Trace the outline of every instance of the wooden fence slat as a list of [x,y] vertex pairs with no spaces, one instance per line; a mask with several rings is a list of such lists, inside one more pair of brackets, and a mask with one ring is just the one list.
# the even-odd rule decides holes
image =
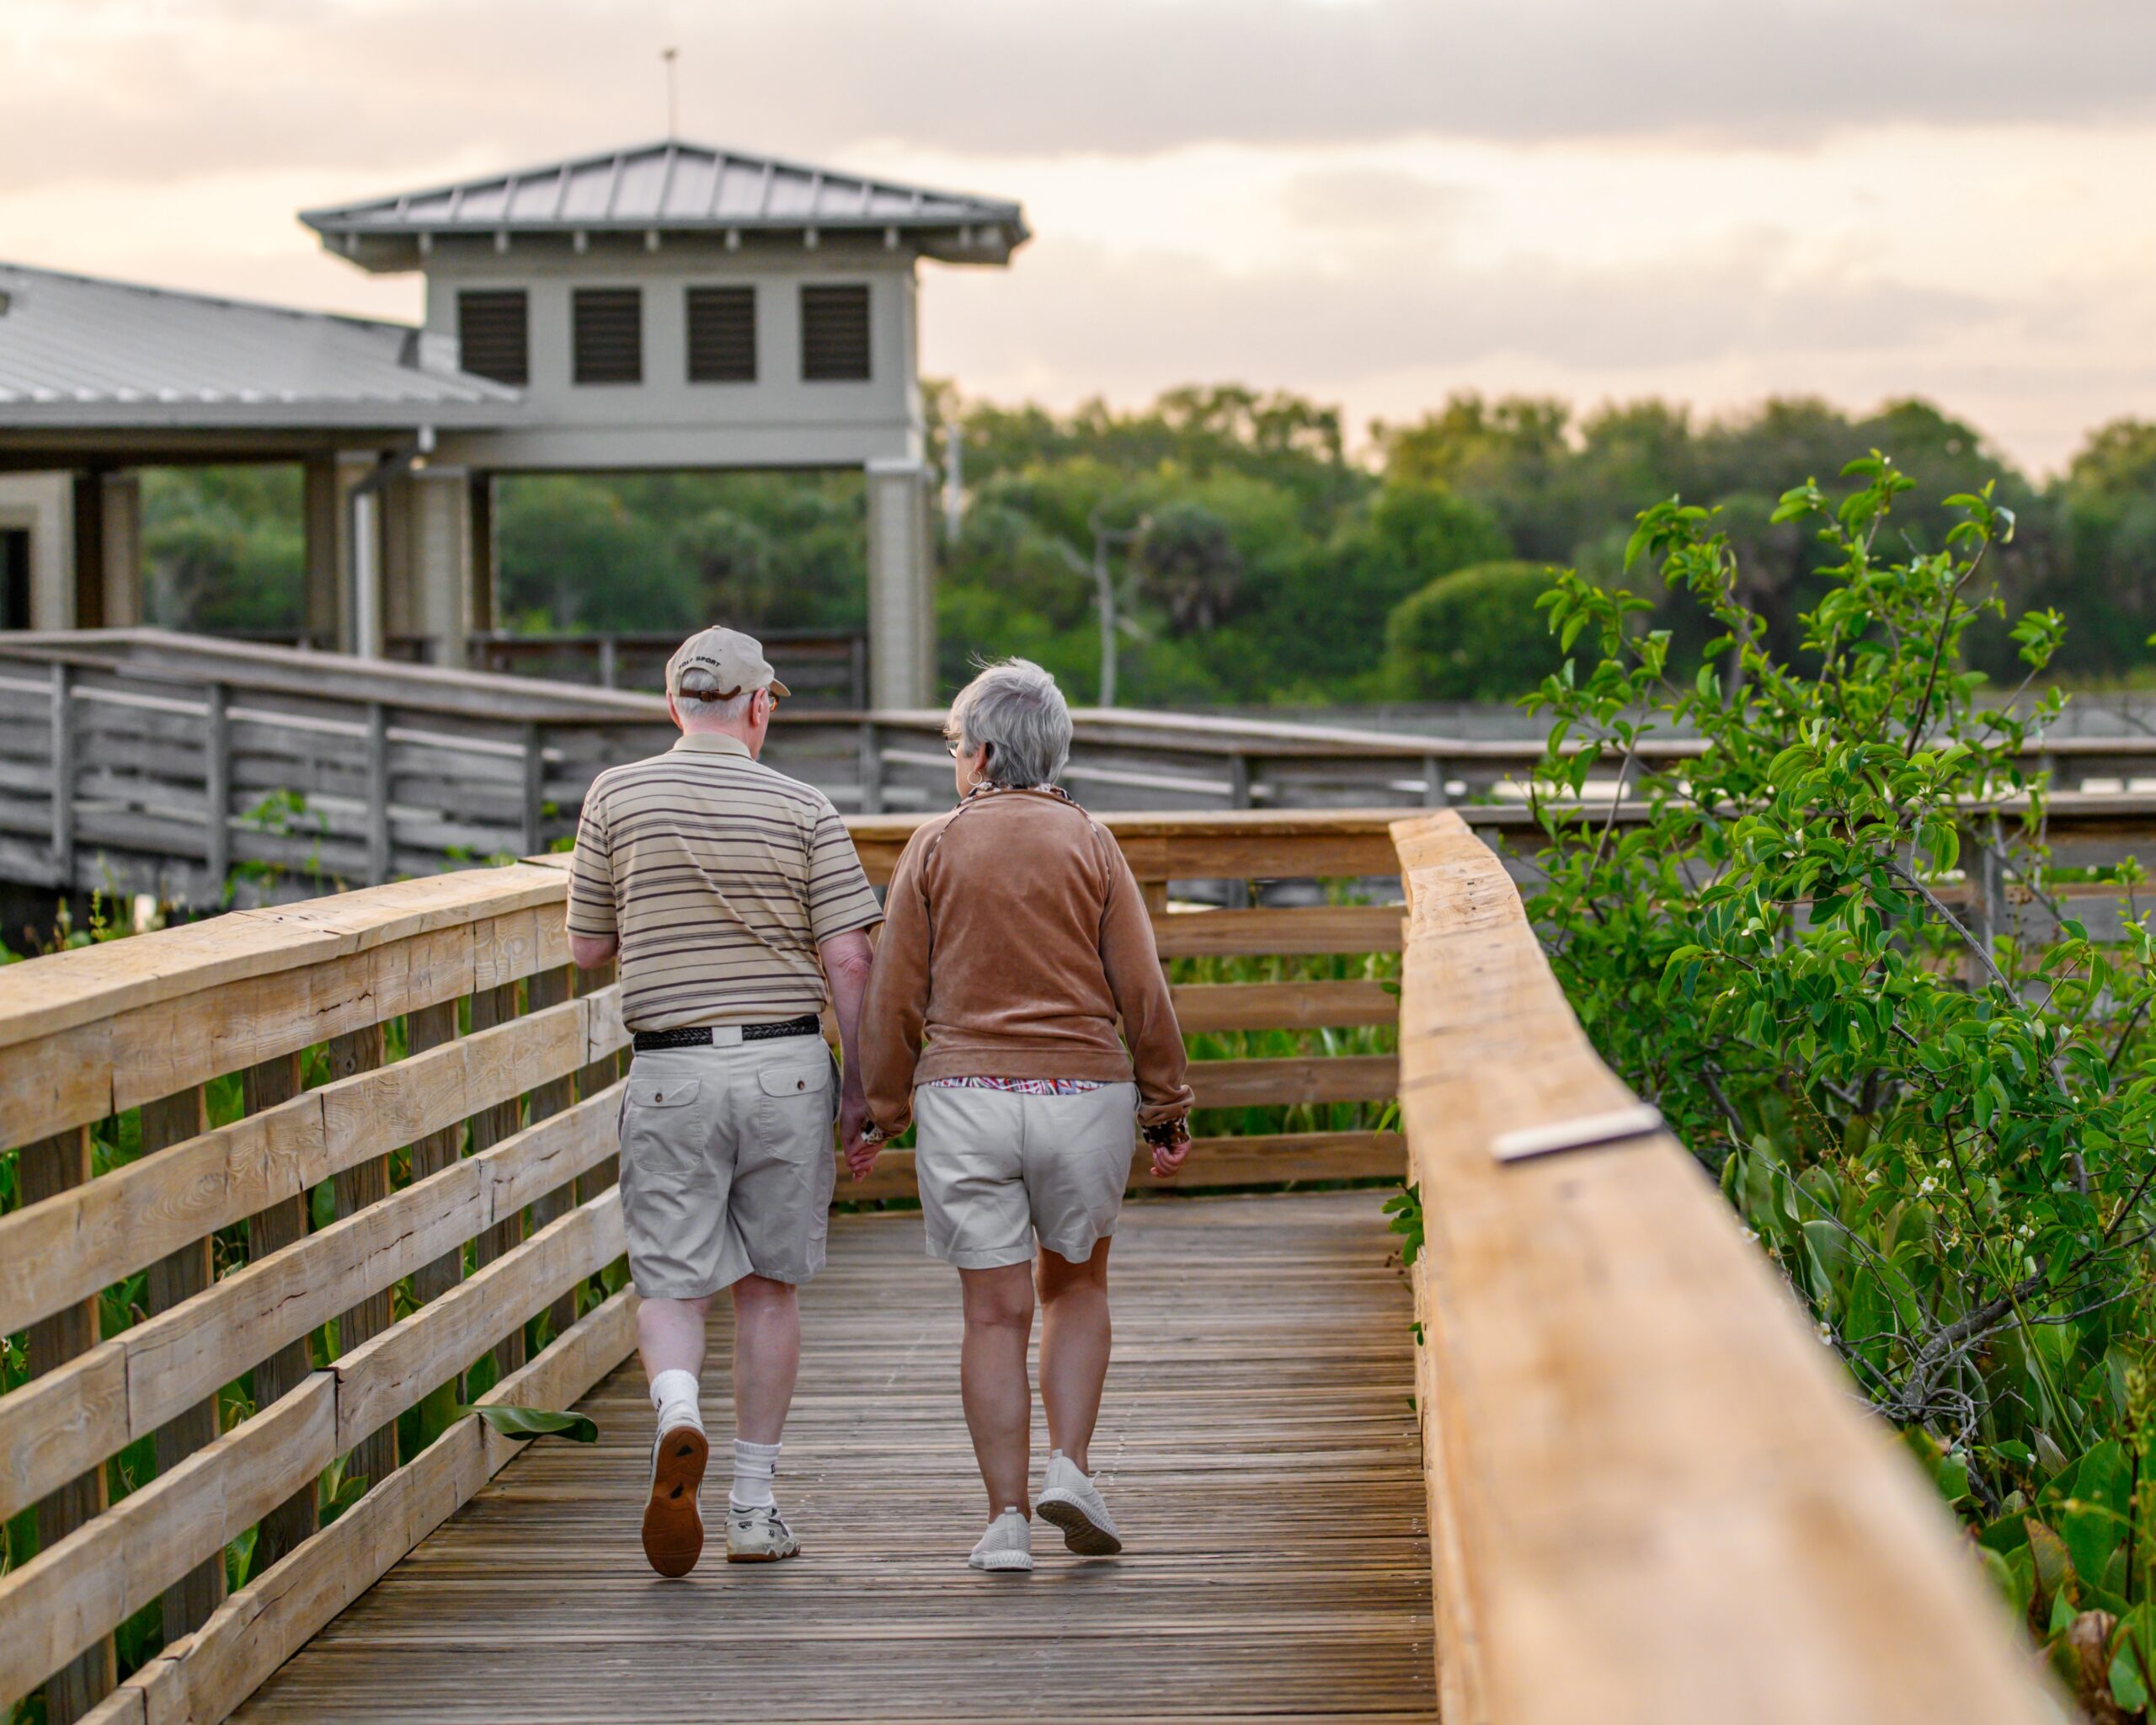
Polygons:
[[1207,911],[1155,917],[1154,924],[1158,950],[1162,959],[1206,956],[1393,953],[1402,949],[1401,910],[1394,906],[1326,906],[1323,907]]
[[[213,1242],[205,1236],[151,1263],[146,1279],[146,1308],[153,1317],[210,1287],[214,1277]],[[221,1551],[164,1589],[163,1631],[168,1641],[194,1631],[224,1597],[226,1575]],[[144,1156],[200,1135],[208,1126],[205,1091],[197,1087],[141,1106],[141,1140]],[[202,1401],[174,1413],[154,1434],[158,1474],[165,1474],[218,1437],[218,1415],[215,1388]]]
[[1394,1055],[1193,1061],[1187,1074],[1198,1108],[1232,1108],[1390,1099],[1398,1092],[1398,1060]]
[[1398,1019],[1398,994],[1378,981],[1351,980],[1246,984],[1177,985],[1170,990],[1178,1023],[1184,1033],[1305,1028],[1342,1028],[1391,1024]]
[[[25,1205],[81,1185],[93,1177],[90,1131],[83,1127],[22,1149],[16,1162],[19,1196]],[[108,1634],[46,1679],[45,1700],[48,1725],[72,1725],[110,1692],[115,1681],[115,1645]],[[100,1319],[98,1298],[92,1296],[29,1327],[26,1338],[28,1368],[34,1379],[68,1365],[99,1346]],[[46,1550],[107,1509],[107,1481],[103,1466],[93,1465],[37,1503],[35,1523],[38,1546]],[[109,1399],[116,1384],[109,1366],[95,1375],[103,1397]],[[102,1422],[94,1407],[86,1417],[85,1428],[95,1430]],[[124,1398],[124,1373],[116,1385]]]
[[[506,1139],[520,1128],[521,1098],[510,1097],[476,1114],[469,1124],[471,1151],[475,1156]],[[504,982],[499,985],[475,991],[471,1001],[471,1025],[474,1033],[512,1021],[518,1016],[518,990],[515,982]],[[502,1218],[473,1242],[473,1263],[481,1269],[513,1248],[524,1239],[524,1215],[520,1210]],[[496,1374],[504,1377],[524,1363],[523,1336],[520,1333],[501,1338],[494,1349]]]
[[[562,1003],[571,998],[576,968],[570,964],[535,973],[526,983],[526,1012],[530,1014]],[[562,1112],[573,1103],[575,1088],[574,1073],[565,1070],[558,1076],[534,1088],[528,1097],[527,1119],[534,1124]],[[534,1229],[540,1229],[574,1208],[578,1199],[573,1181],[534,1199],[530,1217]],[[573,1291],[558,1299],[547,1311],[552,1334],[563,1332],[574,1322],[577,1315]]]
[[[416,1009],[407,1016],[407,1061],[455,1041],[458,1035],[459,1004],[452,1000]],[[462,1110],[456,1119],[414,1140],[409,1150],[411,1178],[414,1184],[456,1162],[462,1137]],[[460,1247],[414,1271],[413,1276],[414,1298],[422,1304],[439,1296],[462,1277],[462,1253]],[[536,1016],[520,1022],[525,1030],[545,1022]]]
[[[333,1178],[335,1213],[340,1220],[350,1219],[390,1196],[390,1158],[386,1151],[354,1164]],[[364,1296],[337,1318],[338,1357],[341,1359],[391,1327],[392,1299],[387,1288]],[[330,1040],[328,1053],[332,1077],[341,1081],[382,1067],[384,1059],[384,1026],[376,1023]],[[397,1466],[397,1433],[392,1422],[375,1429],[355,1433],[350,1446],[349,1477],[364,1479],[370,1487],[383,1480]]]
[[[316,1530],[317,1507],[313,1481],[310,1481],[262,1520],[252,1562],[265,1568]],[[248,1252],[250,1268],[307,1236],[309,1220],[307,1194],[302,1191],[273,1203],[248,1219]],[[303,1091],[302,1057],[296,1052],[249,1068],[242,1076],[245,1114],[253,1116],[289,1103]],[[296,1389],[312,1374],[311,1349],[304,1335],[279,1346],[253,1365],[253,1379],[256,1408],[267,1407]]]
[[23,1693],[157,1595],[186,1586],[186,1577],[214,1562],[221,1575],[224,1545],[334,1459],[335,1381],[324,1372],[300,1391],[187,1457],[48,1551],[0,1578],[0,1701]]
[[617,993],[608,992],[449,1046],[438,1045],[388,1067],[335,1082],[120,1168],[56,1199],[0,1216],[0,1332],[18,1327],[113,1284],[152,1258],[307,1189],[400,1140],[456,1129],[467,1114],[542,1082],[547,1073],[621,1044]]

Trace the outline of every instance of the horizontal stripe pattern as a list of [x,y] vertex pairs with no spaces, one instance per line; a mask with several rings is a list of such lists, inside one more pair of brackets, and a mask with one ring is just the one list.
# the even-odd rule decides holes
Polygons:
[[839,814],[824,794],[756,762],[728,738],[686,737],[670,753],[602,772],[585,796],[570,876],[568,925],[572,934],[618,937],[624,1023],[632,1031],[771,1021],[820,1011],[827,995],[817,948],[825,939],[878,922],[882,914]]

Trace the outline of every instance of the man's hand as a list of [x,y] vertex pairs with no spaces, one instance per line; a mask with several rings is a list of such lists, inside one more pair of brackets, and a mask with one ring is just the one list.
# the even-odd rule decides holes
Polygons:
[[870,1120],[865,1097],[858,1093],[842,1092],[840,1113],[840,1140],[851,1176],[856,1183],[867,1178],[883,1143],[880,1136],[871,1140],[865,1136]]
[[1174,1135],[1166,1143],[1148,1141],[1151,1155],[1152,1172],[1156,1178],[1166,1178],[1177,1172],[1187,1159],[1192,1143],[1187,1120],[1176,1122]]

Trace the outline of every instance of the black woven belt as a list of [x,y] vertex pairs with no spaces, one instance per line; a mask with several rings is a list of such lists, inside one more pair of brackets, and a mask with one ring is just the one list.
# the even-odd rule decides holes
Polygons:
[[[712,1044],[713,1039],[711,1026],[634,1033],[633,1047],[638,1053]],[[739,1026],[742,1042],[821,1034],[821,1023],[819,1016],[811,1013],[785,1021]]]

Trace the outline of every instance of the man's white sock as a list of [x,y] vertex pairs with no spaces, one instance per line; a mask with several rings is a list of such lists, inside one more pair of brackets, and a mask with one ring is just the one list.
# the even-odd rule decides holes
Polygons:
[[776,1461],[783,1446],[780,1444],[759,1444],[736,1438],[734,1445],[734,1476],[728,1499],[734,1507],[745,1508],[774,1505],[773,1482]]
[[693,1423],[702,1429],[698,1379],[693,1373],[676,1368],[659,1372],[651,1380],[650,1397],[658,1413],[658,1428],[662,1432],[680,1423]]

